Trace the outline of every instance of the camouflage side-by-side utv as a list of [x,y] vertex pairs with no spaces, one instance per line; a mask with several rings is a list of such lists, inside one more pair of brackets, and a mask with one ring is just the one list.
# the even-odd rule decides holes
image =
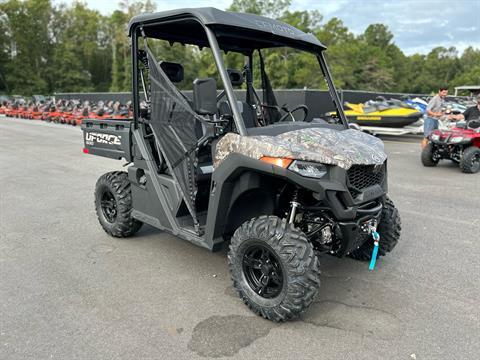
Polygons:
[[[228,262],[234,286],[242,299],[252,311],[274,321],[295,318],[313,302],[320,285],[319,255],[323,253],[370,261],[373,252],[383,256],[395,247],[400,237],[400,217],[393,203],[387,196],[387,157],[380,139],[349,128],[324,57],[325,47],[313,36],[284,23],[255,15],[225,12],[212,8],[176,10],[135,16],[128,25],[132,48],[133,120],[83,120],[85,153],[125,160],[129,165],[126,172],[115,171],[100,176],[95,189],[95,205],[100,223],[107,233],[116,237],[132,236],[145,223],[214,251],[229,243]],[[298,70],[307,87],[310,80],[319,76],[325,80],[338,118],[323,118],[327,110],[319,104],[307,108],[303,99],[281,92],[273,91],[270,80],[274,76],[293,76]],[[195,47],[195,55],[207,51],[218,70],[212,77],[201,78],[193,65],[173,62],[179,44]],[[298,60],[296,69],[286,69],[282,60],[287,56]],[[284,94],[290,103],[278,106]],[[238,69],[226,69],[226,64],[237,64]],[[193,92],[181,92],[178,88],[193,88]],[[192,85],[184,83],[187,76],[194,80]]]

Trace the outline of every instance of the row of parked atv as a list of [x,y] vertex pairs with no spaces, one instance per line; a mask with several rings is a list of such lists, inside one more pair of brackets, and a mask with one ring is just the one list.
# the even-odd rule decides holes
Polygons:
[[35,120],[42,120],[48,122],[63,123],[75,126],[81,124],[83,119],[126,119],[131,118],[132,114],[131,103],[123,104],[116,102],[110,101],[106,103],[102,101],[95,103],[87,101],[82,102],[78,100],[54,100],[36,103],[32,101],[28,102],[14,100],[16,101],[10,102],[4,101],[0,106],[0,114],[5,116]]

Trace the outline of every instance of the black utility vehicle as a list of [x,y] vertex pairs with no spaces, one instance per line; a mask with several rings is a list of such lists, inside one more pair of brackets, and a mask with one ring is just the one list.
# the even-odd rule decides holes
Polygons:
[[[374,242],[371,235],[376,229],[381,236],[377,254],[383,255],[392,250],[400,236],[400,217],[393,203],[387,196],[387,163],[382,141],[349,127],[324,57],[325,47],[313,36],[284,23],[255,15],[225,12],[212,8],[176,10],[136,16],[129,23],[129,35],[132,40],[133,121],[117,120],[84,120],[82,125],[85,143],[84,152],[128,161],[127,172],[111,172],[99,177],[95,192],[95,205],[100,223],[107,233],[116,237],[132,236],[144,222],[213,251],[229,243],[228,262],[234,286],[242,299],[253,312],[278,322],[296,317],[312,303],[320,285],[318,255],[324,253],[364,260],[371,259]],[[278,106],[279,93],[273,91],[269,76],[282,71],[282,56],[295,56],[299,53],[307,54],[311,61],[294,70],[308,70],[308,77],[323,76],[339,119],[321,119],[326,109],[308,107],[300,103]],[[159,61],[155,57],[158,40],[198,47],[197,51],[210,51],[219,76],[193,80],[193,94],[179,92],[175,84],[184,80],[184,66],[170,61],[166,45]],[[267,71],[266,53],[280,51],[279,63]],[[240,69],[226,69],[225,62],[234,63],[240,59]],[[217,91],[217,80],[223,84],[221,91]]]

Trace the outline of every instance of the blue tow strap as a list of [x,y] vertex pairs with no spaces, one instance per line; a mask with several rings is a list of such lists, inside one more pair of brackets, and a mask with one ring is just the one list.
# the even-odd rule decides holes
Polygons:
[[372,238],[373,236],[374,244],[371,259],[369,267],[369,270],[374,270],[378,253],[378,251],[380,236],[379,234],[375,229],[372,233]]

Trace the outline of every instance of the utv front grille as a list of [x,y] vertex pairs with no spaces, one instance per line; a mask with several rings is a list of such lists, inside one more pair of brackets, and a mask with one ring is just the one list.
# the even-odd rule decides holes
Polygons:
[[348,182],[348,186],[351,193],[354,198],[365,189],[376,184],[381,185],[384,179],[385,175],[385,164],[380,165],[353,165],[347,172]]

